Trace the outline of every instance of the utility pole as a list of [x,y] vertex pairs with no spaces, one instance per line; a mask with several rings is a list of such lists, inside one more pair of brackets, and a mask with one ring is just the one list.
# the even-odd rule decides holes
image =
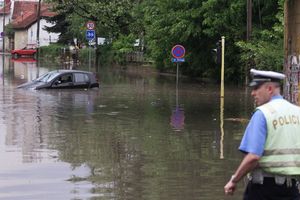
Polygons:
[[[251,38],[252,30],[252,0],[247,0],[247,30],[246,41],[249,42]],[[249,61],[246,63],[245,70],[245,85],[248,85],[249,82],[248,77]]]
[[252,31],[252,0],[247,0],[247,33],[246,40],[249,41],[251,37]]
[[[4,76],[5,62],[5,54],[4,56],[5,50],[5,9],[6,3],[5,1],[7,0],[3,0],[3,10],[2,8],[3,14],[2,12],[3,16],[3,25],[2,40],[2,64],[3,64],[2,68],[3,76]],[[4,77],[3,78],[3,86],[4,84]]]
[[[39,64],[40,60],[39,58],[40,50],[40,23],[41,7],[41,0],[39,0],[38,4],[37,13],[37,36],[36,34],[37,42],[37,50],[36,54],[37,64],[37,68],[39,71],[40,62]],[[39,76],[39,72],[38,70],[37,77]]]
[[[3,17],[3,25],[2,40],[3,45],[2,43],[3,60],[4,60],[5,45],[5,12],[6,0],[3,0],[3,7],[2,11]],[[3,63],[4,65],[4,62]]]
[[39,40],[40,32],[40,21],[41,7],[41,0],[39,0],[38,4],[37,13],[37,45],[39,48],[40,43],[39,45],[40,42]]

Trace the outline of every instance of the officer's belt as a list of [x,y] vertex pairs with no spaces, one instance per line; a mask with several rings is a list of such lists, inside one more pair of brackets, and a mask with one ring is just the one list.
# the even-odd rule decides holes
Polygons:
[[250,181],[255,184],[263,184],[264,180],[264,178],[274,178],[276,184],[279,185],[283,185],[285,182],[289,188],[290,187],[292,186],[292,181],[298,181],[300,180],[300,176],[281,175],[276,174],[268,173],[259,168],[254,170],[248,175],[249,182]]

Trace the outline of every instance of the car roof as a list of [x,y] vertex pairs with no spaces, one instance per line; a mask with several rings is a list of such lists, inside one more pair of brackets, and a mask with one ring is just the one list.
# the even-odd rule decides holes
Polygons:
[[92,72],[79,70],[71,70],[62,69],[58,70],[54,70],[47,73],[49,73],[56,72],[61,74],[70,73],[85,73],[92,74]]

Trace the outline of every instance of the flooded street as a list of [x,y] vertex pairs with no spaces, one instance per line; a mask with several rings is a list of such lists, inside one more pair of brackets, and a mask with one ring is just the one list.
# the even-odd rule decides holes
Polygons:
[[240,161],[241,155],[237,150],[245,127],[253,107],[249,93],[245,89],[232,86],[225,86],[224,109],[221,105],[218,85],[198,83],[180,77],[178,88],[176,92],[176,76],[160,76],[156,74],[143,72],[136,67],[130,70],[114,69],[109,67],[89,70],[96,72],[100,82],[100,88],[88,90],[44,90],[36,91],[16,89],[17,85],[31,80],[48,71],[60,68],[56,66],[42,66],[37,68],[35,62],[12,62],[7,56],[4,68],[1,63],[0,76],[0,200],[77,200],[81,199],[100,200],[206,200],[241,199],[245,184],[239,183],[237,193],[232,197],[224,197],[223,188]]

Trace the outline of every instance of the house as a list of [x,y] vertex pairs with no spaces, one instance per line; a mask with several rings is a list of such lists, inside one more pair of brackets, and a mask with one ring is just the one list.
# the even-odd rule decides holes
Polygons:
[[[5,0],[5,8],[0,10],[0,12],[2,15],[0,19],[0,25],[2,20],[2,24],[11,24],[11,29],[12,27],[14,33],[12,38],[5,37],[5,50],[15,49],[19,49],[24,47],[28,44],[33,44],[41,46],[46,46],[52,43],[56,43],[60,34],[54,33],[49,33],[43,29],[45,28],[43,27],[55,25],[46,21],[44,17],[50,17],[55,16],[55,13],[51,11],[51,5],[44,3],[41,4],[40,14],[40,18],[39,39],[39,43],[37,39],[38,15],[38,0]],[[3,32],[3,26],[0,26],[0,32]],[[0,49],[2,49],[2,46],[0,42]],[[5,19],[3,19],[4,15]]]
[[[10,23],[11,7],[11,0],[3,0],[5,1],[1,1],[0,10],[0,50],[3,51],[3,43],[4,35],[3,31],[4,26]],[[8,39],[5,39],[5,45],[7,48],[8,44]]]

